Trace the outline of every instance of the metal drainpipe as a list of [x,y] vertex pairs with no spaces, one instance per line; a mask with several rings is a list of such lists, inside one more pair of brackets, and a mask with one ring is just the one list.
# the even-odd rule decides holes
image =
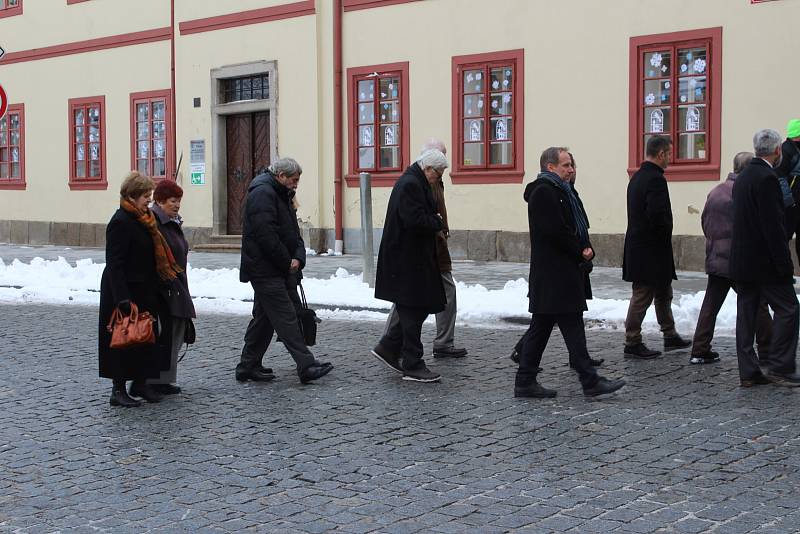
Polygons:
[[172,129],[172,142],[170,147],[173,170],[173,179],[177,182],[177,133],[176,110],[176,98],[175,94],[176,88],[175,55],[175,0],[171,0],[170,28],[171,30],[170,40],[171,52],[171,77],[170,106],[170,117]]
[[342,116],[342,30],[343,22],[342,18],[343,8],[342,0],[334,0],[334,12],[333,16],[334,32],[334,135],[335,164],[334,183],[335,245],[334,251],[340,254],[343,250],[343,207],[344,183],[342,175],[343,156],[342,129],[343,125]]

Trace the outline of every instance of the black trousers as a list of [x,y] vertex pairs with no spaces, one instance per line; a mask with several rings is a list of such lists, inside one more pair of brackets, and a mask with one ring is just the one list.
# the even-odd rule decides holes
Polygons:
[[296,308],[300,305],[296,287],[296,280],[293,275],[285,278],[277,277],[251,283],[254,289],[253,317],[249,324],[244,337],[244,346],[238,367],[242,369],[252,369],[260,365],[271,341],[273,333],[277,333],[296,363],[298,373],[315,363],[315,358],[306,345],[298,322]]
[[586,344],[585,331],[582,312],[564,314],[536,314],[532,316],[529,332],[523,337],[522,350],[520,354],[520,365],[517,373],[520,378],[529,378],[534,379],[538,373],[543,353],[547,345],[554,326],[557,324],[565,341],[569,355],[569,363],[577,371],[582,387],[587,388],[594,386],[599,378],[595,369],[591,364]]
[[[792,284],[765,284],[737,282],[737,306],[736,341],[740,379],[750,379],[760,374],[762,368],[779,374],[790,374],[796,371],[796,355],[798,343],[798,328],[800,324],[800,307]],[[773,335],[769,351],[766,357],[762,353],[760,361],[756,355],[753,346],[759,305],[763,298],[774,312],[773,325]]]
[[[709,274],[706,291],[699,314],[696,326],[691,354],[696,357],[708,353],[711,349],[715,326],[717,316],[731,288],[736,291],[736,282],[724,277]],[[759,355],[764,355],[768,353],[772,335],[772,320],[766,303],[762,298],[758,308],[755,336]]]
[[421,340],[422,325],[429,314],[425,309],[396,304],[394,308],[399,320],[391,324],[379,343],[392,351],[401,355],[401,366],[407,370],[414,369],[424,364],[423,359],[423,346]]

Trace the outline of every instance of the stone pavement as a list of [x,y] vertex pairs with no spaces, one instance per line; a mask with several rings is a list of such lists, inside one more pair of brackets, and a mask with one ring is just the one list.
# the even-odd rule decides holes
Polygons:
[[[95,308],[0,304],[0,532],[340,532],[545,533],[666,532],[773,533],[796,532],[800,521],[797,499],[800,479],[800,417],[797,392],[770,386],[739,389],[731,337],[716,343],[725,359],[712,366],[689,366],[684,352],[648,363],[622,360],[620,332],[592,331],[588,339],[593,356],[607,358],[602,372],[627,379],[630,385],[608,399],[585,400],[567,363],[563,342],[556,333],[545,357],[542,382],[559,390],[558,398],[545,400],[512,398],[513,367],[506,355],[522,330],[459,329],[459,342],[471,350],[464,361],[428,361],[445,379],[439,384],[406,383],[366,353],[381,332],[379,323],[325,321],[321,326],[316,355],[335,364],[333,372],[314,385],[301,386],[283,346],[271,347],[264,363],[275,368],[279,378],[270,384],[236,384],[233,374],[247,318],[209,314],[198,319],[198,343],[179,366],[179,382],[185,394],[133,410],[108,407],[109,381],[97,378]],[[428,348],[433,332],[426,326],[424,336]]]

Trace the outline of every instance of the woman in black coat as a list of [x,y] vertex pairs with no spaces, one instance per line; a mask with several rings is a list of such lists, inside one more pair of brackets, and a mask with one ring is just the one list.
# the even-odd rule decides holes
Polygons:
[[130,314],[131,303],[135,303],[140,312],[149,312],[156,320],[159,333],[169,332],[169,313],[167,304],[161,295],[162,281],[174,279],[180,270],[159,231],[153,214],[148,207],[154,187],[151,179],[134,171],[123,181],[120,192],[120,207],[111,218],[106,228],[106,264],[101,281],[99,320],[99,376],[113,380],[110,404],[114,406],[138,406],[140,402],[131,398],[125,388],[126,381],[132,380],[130,395],[141,397],[150,402],[156,402],[162,398],[145,383],[146,379],[159,377],[160,371],[169,367],[169,341],[159,334],[155,344],[146,344],[127,349],[110,349],[111,334],[107,329],[113,310],[118,307],[123,314]]
[[193,329],[192,319],[196,317],[195,311],[189,290],[186,270],[189,247],[182,230],[183,221],[179,214],[183,190],[178,184],[171,180],[162,180],[156,187],[153,194],[154,203],[151,209],[157,218],[159,230],[167,242],[176,262],[182,270],[168,285],[162,286],[166,291],[164,295],[169,307],[171,330],[169,337],[171,352],[169,368],[161,373],[158,379],[150,379],[146,382],[151,385],[156,392],[165,395],[181,393],[181,388],[176,385],[178,356],[182,345],[187,337],[187,329]]

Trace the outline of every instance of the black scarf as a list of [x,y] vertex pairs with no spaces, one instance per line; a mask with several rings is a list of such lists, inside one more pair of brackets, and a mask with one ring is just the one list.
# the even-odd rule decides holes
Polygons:
[[567,194],[576,230],[576,234],[582,247],[586,248],[590,246],[588,230],[588,221],[585,217],[582,209],[581,204],[569,183],[563,180],[555,173],[548,171],[543,171],[538,175],[537,179],[544,179],[551,182]]

